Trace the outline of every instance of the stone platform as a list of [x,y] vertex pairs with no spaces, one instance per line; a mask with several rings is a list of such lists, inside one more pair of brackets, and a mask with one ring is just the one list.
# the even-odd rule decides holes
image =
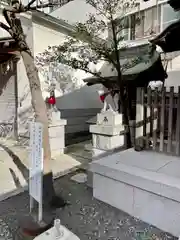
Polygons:
[[90,170],[93,172],[93,193],[94,197],[128,213],[133,216],[153,225],[178,237],[180,234],[180,225],[179,227],[180,218],[180,158],[169,156],[149,151],[136,152],[132,149],[130,149],[102,158],[99,160],[92,162]]

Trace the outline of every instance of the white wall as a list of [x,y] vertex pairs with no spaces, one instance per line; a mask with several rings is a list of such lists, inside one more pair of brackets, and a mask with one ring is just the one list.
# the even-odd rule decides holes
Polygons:
[[[6,31],[1,28],[0,29],[0,37],[2,38],[6,37],[10,37],[10,34]],[[4,7],[4,5],[0,3],[0,21],[6,24],[6,22],[3,15],[2,14],[2,10]]]
[[87,4],[85,0],[74,0],[70,2],[52,12],[50,15],[57,18],[62,19],[66,21],[70,24],[73,24],[77,22],[83,22],[87,20],[88,18],[88,14],[90,13],[95,14],[96,12],[95,7],[94,9],[91,5]]
[[99,96],[97,90],[98,89],[102,87],[101,85],[96,85],[92,86],[85,86],[70,93],[66,94],[61,97],[57,98],[57,107],[60,109],[76,109],[95,108],[102,108],[102,104],[100,101]]
[[[51,13],[50,14],[50,15],[59,19],[61,19],[69,23],[70,24],[74,25],[74,24],[79,22],[83,23],[89,19],[89,14],[91,14],[95,15],[97,19],[101,20],[102,19],[105,21],[107,21],[107,19],[102,17],[102,16],[95,14],[97,13],[96,9],[89,4],[86,3],[86,0],[74,0],[70,2],[57,9]],[[107,38],[108,34],[109,33],[105,31],[102,35],[101,38]]]
[[[61,97],[57,99],[57,108],[63,111],[61,115],[65,118],[70,118],[67,125],[66,130],[68,133],[87,130],[88,128],[86,121],[93,116],[99,111],[101,107],[101,103],[98,96],[96,87],[87,87],[87,86]],[[32,22],[32,19],[28,17],[29,18],[23,18],[22,21],[25,32],[27,36],[28,45],[29,44],[33,50],[35,56],[39,53],[45,51],[49,45],[56,45],[61,44],[64,40],[66,36],[59,31],[53,29],[53,27],[47,27],[42,23]],[[31,96],[27,77],[23,61],[21,59],[18,64],[18,80],[19,110],[18,108],[19,116],[19,130],[21,135],[28,135],[28,119],[31,120],[33,116],[31,104]],[[87,75],[83,72],[77,72],[76,76],[82,81]],[[78,118],[81,114],[83,115],[85,110],[87,110],[84,117]],[[43,91],[44,99],[49,93]],[[42,83],[44,80],[41,75],[40,79]],[[42,84],[43,90],[44,88]]]
[[38,53],[45,52],[43,51],[47,50],[48,46],[58,45],[64,42],[65,36],[65,35],[60,32],[54,30],[50,28],[44,26],[40,24],[34,23],[33,24],[33,31],[34,49],[34,53],[35,57]]
[[178,86],[180,86],[180,70],[176,70],[178,71],[169,71],[168,73],[168,77],[165,81],[165,85],[167,88],[168,89],[172,86],[174,86],[175,90],[175,92],[178,92]]

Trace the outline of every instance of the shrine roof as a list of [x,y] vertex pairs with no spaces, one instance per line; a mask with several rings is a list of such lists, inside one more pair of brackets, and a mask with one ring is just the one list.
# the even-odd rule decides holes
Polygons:
[[[158,58],[149,68],[143,69],[139,72],[135,74],[129,74],[123,75],[123,77],[124,85],[134,87],[146,87],[150,81],[160,81],[164,82],[167,77],[167,74],[163,67],[162,62],[160,56]],[[117,85],[117,76],[109,75],[110,76],[99,77],[95,77],[93,76],[82,80],[89,86],[96,84],[103,84],[105,87],[110,88],[113,86]]]
[[153,39],[150,42],[161,47],[162,50],[167,53],[170,52],[180,51],[180,19],[178,19],[178,20],[167,27],[166,29]]

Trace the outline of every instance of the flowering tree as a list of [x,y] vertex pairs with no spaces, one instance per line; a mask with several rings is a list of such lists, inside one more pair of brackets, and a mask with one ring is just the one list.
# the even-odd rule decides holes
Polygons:
[[[44,59],[48,62],[59,62],[70,66],[75,69],[80,69],[100,79],[105,80],[99,66],[102,66],[102,62],[105,62],[109,64],[112,70],[112,74],[117,75],[117,86],[119,89],[119,112],[120,110],[120,106],[124,116],[124,121],[127,137],[127,147],[131,146],[129,122],[129,110],[127,98],[125,92],[125,87],[123,81],[122,68],[120,60],[119,45],[124,38],[124,33],[130,26],[130,21],[129,17],[125,17],[126,13],[139,5],[135,0],[86,0],[86,2],[96,9],[96,14],[89,14],[89,18],[83,23],[76,23],[73,36],[67,38],[63,45],[49,47],[45,52],[38,56],[39,60]],[[136,19],[137,23],[140,20]]]
[[43,80],[46,86],[43,90],[50,93],[51,85],[54,85],[56,89],[61,91],[64,94],[72,91],[80,87],[81,87],[82,83],[79,83],[79,79],[75,76],[76,70],[75,70],[68,66],[60,63],[54,62],[49,63],[51,64],[46,64],[46,60],[44,60],[40,62],[38,61],[39,59],[40,58],[36,57],[36,62],[35,62],[39,72],[43,77]]
[[14,40],[16,44],[16,55],[22,57],[25,67],[28,79],[29,79],[29,83],[32,99],[32,106],[34,111],[35,117],[35,121],[43,123],[43,143],[44,165],[44,184],[43,189],[44,205],[53,205],[57,202],[59,207],[65,204],[62,198],[58,198],[58,201],[54,191],[52,175],[51,166],[50,167],[51,154],[49,141],[48,120],[46,105],[42,96],[40,82],[37,69],[35,65],[33,55],[26,41],[26,37],[23,31],[20,18],[19,19],[18,14],[19,14],[29,11],[35,10],[39,8],[44,8],[53,5],[49,3],[41,4],[34,6],[34,3],[36,3],[36,0],[31,0],[27,5],[23,5],[20,0],[11,0],[9,5],[3,9],[3,15],[6,21],[6,24],[0,22],[0,27],[7,31],[11,36]]

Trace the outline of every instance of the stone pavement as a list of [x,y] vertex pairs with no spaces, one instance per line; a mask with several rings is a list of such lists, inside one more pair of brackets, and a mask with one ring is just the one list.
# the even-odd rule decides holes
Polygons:
[[92,140],[88,140],[83,142],[82,142],[68,146],[66,150],[68,155],[76,159],[77,161],[81,163],[81,166],[80,164],[79,168],[84,169],[88,169],[88,166],[89,164],[92,160]]
[[[64,226],[65,226],[75,234],[82,240],[176,240],[176,238],[167,233],[164,232],[125,213],[93,198],[92,194],[92,190],[87,187],[85,183],[78,183],[70,179],[77,173],[74,172],[57,179],[54,184],[55,186],[56,193],[64,197],[69,203],[64,209],[57,210],[55,214],[61,221]],[[0,202],[0,218],[8,225],[14,236],[14,240],[22,240],[18,227],[19,219],[23,214],[27,214],[29,210],[29,197],[27,192],[26,192]],[[45,214],[52,214],[50,211]]]
[[[23,191],[27,188],[27,183],[29,175],[28,171],[29,167],[29,151],[27,147],[18,146],[15,141],[9,140],[0,139],[0,201],[17,194]],[[51,161],[52,165],[52,169],[54,178],[57,178],[77,169],[82,163],[82,162],[78,160],[72,155],[63,154],[59,154]]]

